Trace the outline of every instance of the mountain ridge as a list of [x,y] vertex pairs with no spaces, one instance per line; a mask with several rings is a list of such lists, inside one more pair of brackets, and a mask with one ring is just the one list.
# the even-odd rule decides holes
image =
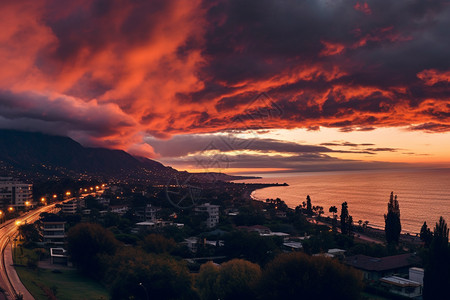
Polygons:
[[159,162],[144,157],[134,156],[122,150],[93,147],[85,147],[69,137],[32,132],[4,129],[0,129],[0,175],[24,178],[37,177],[42,179],[64,177],[81,178],[88,177],[134,181],[147,181],[165,183],[172,177],[185,178],[190,177],[197,181],[231,180],[246,179],[251,177],[234,176],[221,173],[189,173],[184,171],[180,172]]

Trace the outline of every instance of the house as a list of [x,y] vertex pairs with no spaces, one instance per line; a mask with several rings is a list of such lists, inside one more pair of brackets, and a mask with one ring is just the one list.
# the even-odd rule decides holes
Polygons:
[[408,274],[410,267],[417,265],[420,261],[419,257],[412,253],[406,253],[408,254],[403,254],[379,258],[362,255],[358,255],[347,257],[343,260],[344,263],[357,269],[361,270],[364,274],[364,280],[378,280],[383,277],[390,276],[396,274]]
[[190,237],[185,239],[184,243],[191,252],[196,253],[197,251],[199,242],[199,238],[197,237]]
[[255,232],[262,236],[268,237],[277,236],[285,238],[286,238],[290,235],[288,233],[278,232],[272,232],[268,227],[260,225],[255,225],[251,226],[238,226],[237,228],[241,230],[245,230],[249,232]]
[[219,210],[220,206],[218,205],[213,205],[209,203],[205,203],[196,207],[195,207],[194,211],[199,212],[206,212],[208,215],[206,222],[206,226],[209,228],[212,228],[216,226],[219,222]]
[[150,204],[145,205],[147,206],[141,207],[135,211],[135,215],[140,221],[147,222],[156,222],[158,219],[159,212],[161,211],[161,208],[154,206]]
[[109,199],[102,197],[97,197],[96,200],[98,204],[105,206],[109,206],[110,202],[110,199]]
[[135,224],[137,230],[135,230],[136,233],[142,230],[149,230],[157,228],[160,228],[168,226],[175,226],[178,228],[183,228],[184,226],[184,224],[178,223],[174,223],[171,221],[158,220],[154,222],[152,222],[146,221],[137,223]]
[[380,279],[381,285],[383,287],[391,293],[394,294],[400,295],[405,297],[412,298],[418,297],[422,295],[422,290],[423,286],[419,283],[411,280],[396,276],[388,276]]
[[283,249],[285,252],[300,251],[303,247],[301,242],[290,241],[287,241],[283,242]]
[[129,206],[127,205],[112,205],[108,208],[110,208],[111,213],[114,213],[119,215],[122,216],[129,210]]
[[345,257],[345,254],[346,250],[335,248],[331,249],[329,249],[327,253],[331,255],[332,257],[341,259]]

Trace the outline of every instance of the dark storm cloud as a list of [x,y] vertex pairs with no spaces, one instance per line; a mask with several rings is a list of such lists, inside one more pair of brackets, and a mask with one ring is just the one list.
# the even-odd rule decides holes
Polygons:
[[380,169],[395,168],[408,166],[406,164],[381,162],[369,162],[354,160],[337,159],[323,154],[301,154],[289,157],[262,155],[249,155],[229,156],[222,154],[215,157],[198,155],[198,156],[186,158],[167,158],[162,160],[165,164],[172,165],[177,165],[180,169],[185,168],[189,169],[195,167],[201,167],[206,170],[210,169],[216,171],[218,169],[223,172],[227,172],[227,169],[236,168],[240,169],[245,173],[247,168],[254,172],[254,168],[263,168],[289,172],[325,171],[342,170]]
[[87,103],[81,103],[76,99],[71,97],[60,95],[53,95],[33,93],[21,93],[15,94],[9,91],[0,90],[0,127],[5,128],[36,131],[36,129],[43,128],[47,132],[63,135],[78,135],[82,134],[95,137],[108,135],[116,133],[116,130],[134,126],[134,121],[120,110],[116,105],[110,104],[99,104],[94,101]]
[[[153,148],[155,152],[163,157],[181,157],[189,154],[202,155],[201,153],[205,153],[212,150],[217,150],[221,152],[228,152],[257,151],[262,154],[266,153],[270,153],[282,155],[283,153],[296,154],[301,154],[303,158],[309,155],[314,155],[314,157],[321,157],[326,153],[343,153],[366,154],[373,154],[381,149],[372,148],[373,150],[366,149],[342,150],[332,149],[324,146],[323,144],[318,146],[314,145],[305,145],[292,142],[283,141],[272,139],[263,139],[256,136],[245,138],[241,138],[237,137],[233,134],[223,135],[211,135],[207,134],[203,135],[195,134],[197,135],[177,135],[168,140],[163,140],[152,138],[146,138],[145,141]],[[350,143],[344,143],[339,145],[349,146]],[[331,146],[336,146],[339,144],[327,144]],[[353,143],[354,147],[359,146]]]
[[[299,1],[291,0],[196,0],[138,1],[116,0],[78,0],[66,2],[51,0],[8,0],[0,2],[0,20],[2,27],[0,38],[0,88],[3,92],[0,127],[28,127],[47,132],[52,124],[63,133],[76,132],[79,139],[126,149],[144,144],[142,138],[149,135],[166,139],[179,134],[201,134],[252,129],[256,131],[275,128],[304,128],[317,131],[320,127],[334,127],[344,132],[373,130],[380,127],[402,127],[429,132],[450,131],[450,62],[448,58],[450,18],[450,1],[440,0]],[[270,96],[269,102],[254,103],[254,98],[262,94]],[[263,119],[255,117],[264,109],[275,113]]]

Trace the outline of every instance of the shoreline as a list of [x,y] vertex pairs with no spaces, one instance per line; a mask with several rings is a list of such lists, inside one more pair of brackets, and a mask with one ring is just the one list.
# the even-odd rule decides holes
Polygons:
[[265,201],[259,200],[257,199],[252,196],[253,192],[259,189],[262,189],[270,187],[277,187],[290,186],[286,183],[281,184],[277,183],[241,183],[244,184],[246,188],[242,195],[242,196],[245,200],[249,202],[254,201],[263,202]]
[[[246,189],[243,195],[244,199],[249,202],[260,206],[266,202],[257,198],[252,195],[255,190],[269,187],[278,186],[288,186],[288,184],[254,184],[250,183],[250,184],[245,183],[246,186],[252,185],[252,189]],[[378,239],[383,242],[385,235],[384,229],[382,226],[374,225],[368,225],[360,232],[362,233]],[[419,232],[402,231],[400,235],[400,239],[406,242],[415,244],[420,243]],[[332,216],[323,215],[321,220],[328,220]],[[353,225],[355,229],[361,230],[357,222]],[[360,231],[355,230],[355,235],[357,235]],[[288,207],[288,209],[293,210],[295,208]]]

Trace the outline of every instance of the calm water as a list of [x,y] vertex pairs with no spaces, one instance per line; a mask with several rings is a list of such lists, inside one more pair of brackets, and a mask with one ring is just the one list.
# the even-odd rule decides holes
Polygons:
[[268,198],[281,198],[289,207],[293,208],[305,201],[307,194],[311,196],[312,204],[323,206],[327,216],[330,205],[337,206],[339,215],[342,202],[348,201],[349,211],[355,222],[359,220],[368,220],[370,226],[384,228],[384,215],[387,211],[387,205],[391,191],[397,194],[401,213],[402,230],[406,232],[415,233],[419,232],[424,220],[432,229],[441,215],[450,223],[450,169],[440,169],[438,170],[353,171],[275,174],[262,174],[263,179],[247,180],[243,182],[289,183],[288,187],[271,187],[254,191],[252,195],[256,200],[264,200]]

